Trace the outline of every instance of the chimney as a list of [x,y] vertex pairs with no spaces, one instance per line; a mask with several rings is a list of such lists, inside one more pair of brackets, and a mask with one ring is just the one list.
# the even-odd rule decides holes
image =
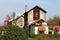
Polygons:
[[25,5],[25,12],[27,12],[27,5]]

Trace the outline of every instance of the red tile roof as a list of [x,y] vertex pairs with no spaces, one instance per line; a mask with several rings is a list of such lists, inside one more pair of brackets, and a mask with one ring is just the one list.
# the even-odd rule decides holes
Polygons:
[[59,31],[60,31],[60,26],[55,27],[56,30]]
[[60,26],[49,26],[49,28],[53,28],[55,30],[60,30]]

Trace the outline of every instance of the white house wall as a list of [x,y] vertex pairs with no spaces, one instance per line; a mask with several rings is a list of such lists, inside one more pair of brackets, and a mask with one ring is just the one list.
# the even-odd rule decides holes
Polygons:
[[38,27],[35,27],[35,29],[34,33],[37,34],[38,34]]
[[[15,25],[19,26],[21,28],[25,27],[24,26],[24,19],[25,18],[21,17],[16,20],[12,21],[12,24]],[[22,22],[22,26],[21,24]]]
[[40,19],[42,19],[46,21],[46,13],[44,13],[41,9],[40,12]]
[[[24,19],[25,18],[21,17],[17,20],[17,23],[16,24],[21,28],[23,28],[24,24]],[[22,24],[22,25],[21,26],[21,24]]]
[[31,10],[28,14],[28,24],[31,24],[33,21],[33,10]]
[[43,33],[48,34],[49,33],[49,29],[46,25],[45,30],[45,32]]

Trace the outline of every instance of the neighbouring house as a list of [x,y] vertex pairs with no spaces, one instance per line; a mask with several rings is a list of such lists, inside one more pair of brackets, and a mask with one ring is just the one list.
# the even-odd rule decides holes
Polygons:
[[33,32],[35,34],[43,33],[48,34],[48,29],[46,21],[46,14],[47,12],[43,9],[38,6],[37,6],[33,7],[33,8],[29,10],[24,13],[22,13],[24,14],[14,19],[9,18],[6,20],[5,21],[5,25],[7,26],[13,24],[11,25],[16,25],[20,27],[20,28],[24,28],[25,29],[27,33]]
[[21,28],[25,27],[24,26],[24,17],[22,15],[17,18],[12,20],[9,20],[9,22],[10,24],[19,26]]
[[11,25],[16,25],[20,27],[21,28],[25,27],[24,26],[24,17],[22,15],[14,19],[8,18],[4,21],[4,25],[6,26]]
[[50,34],[56,34],[54,33],[60,34],[60,26],[48,26],[49,30],[48,34],[49,33]]
[[56,31],[59,35],[60,33],[60,27],[58,27],[57,29],[56,27]]
[[54,26],[55,33],[56,31],[59,35],[60,33],[60,26]]

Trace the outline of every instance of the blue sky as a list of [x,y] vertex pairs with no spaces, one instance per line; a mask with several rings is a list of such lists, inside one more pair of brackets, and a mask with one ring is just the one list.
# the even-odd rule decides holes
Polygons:
[[54,17],[55,15],[60,16],[60,0],[0,0],[0,24],[1,26],[4,22],[4,18],[5,19],[7,14],[11,14],[14,10],[16,13],[23,14],[25,10],[23,9],[25,9],[25,5],[28,5],[28,10],[32,8],[37,5],[47,11],[46,18],[47,19]]

